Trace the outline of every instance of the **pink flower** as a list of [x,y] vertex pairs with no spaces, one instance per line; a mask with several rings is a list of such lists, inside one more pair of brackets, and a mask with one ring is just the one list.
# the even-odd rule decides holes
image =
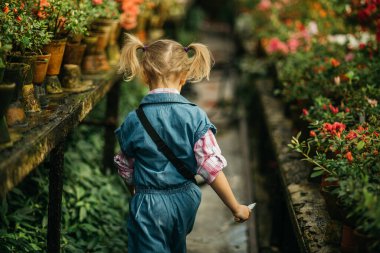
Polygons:
[[103,0],[92,0],[92,3],[95,5],[99,5],[103,3]]
[[309,115],[309,113],[307,109],[303,108],[302,111],[303,115],[305,116]]
[[355,57],[355,55],[351,52],[347,54],[346,53],[345,60],[347,62],[352,61]]
[[292,38],[288,40],[287,45],[291,53],[292,51],[292,53],[296,52],[296,51],[300,45],[300,43],[298,39]]
[[259,9],[257,10],[263,11],[267,11],[265,10],[271,9],[269,8],[273,5],[272,4],[270,0],[261,0],[257,7]]
[[267,50],[269,54],[278,52],[286,54],[290,51],[289,50],[286,44],[277,38],[271,38],[267,47]]

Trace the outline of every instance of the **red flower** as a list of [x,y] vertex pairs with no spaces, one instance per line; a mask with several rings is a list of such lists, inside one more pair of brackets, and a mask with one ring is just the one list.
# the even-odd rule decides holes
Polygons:
[[350,109],[349,108],[345,108],[345,112],[348,113],[350,112]]
[[332,106],[332,104],[329,104],[330,111],[334,114],[337,114],[339,112],[339,108],[337,107]]
[[366,44],[362,43],[359,44],[359,49],[365,49],[366,48]]
[[357,136],[357,134],[353,131],[351,131],[347,134],[346,139],[351,140],[356,138]]
[[307,109],[303,108],[302,111],[303,115],[305,116],[309,115],[309,113]]
[[9,13],[9,8],[7,4],[3,9],[3,11],[5,14]]
[[335,67],[337,67],[341,64],[340,63],[337,59],[333,58],[330,60],[332,66]]
[[22,18],[19,16],[18,17],[17,15],[16,20],[20,22],[22,21]]
[[323,110],[327,110],[327,105],[325,104],[323,104],[322,107]]
[[14,7],[13,11],[16,15],[18,12],[19,11],[15,8]]
[[310,134],[311,137],[316,137],[316,135],[317,135],[315,131],[311,130],[309,134]]
[[345,156],[348,161],[351,162],[353,161],[353,157],[351,152],[349,152],[351,151],[347,152]]

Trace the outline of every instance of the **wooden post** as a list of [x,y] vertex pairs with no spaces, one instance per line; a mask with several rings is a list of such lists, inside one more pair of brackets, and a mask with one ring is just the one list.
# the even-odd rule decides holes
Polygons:
[[60,243],[61,221],[61,207],[62,203],[63,181],[64,155],[64,146],[65,142],[63,141],[58,143],[55,148],[51,151],[50,155],[49,168],[49,193],[48,216],[48,221],[47,244],[47,253],[56,253],[60,252]]
[[116,140],[114,133],[118,123],[119,102],[120,98],[120,82],[116,82],[107,95],[106,113],[106,117],[105,121],[106,123],[106,127],[104,137],[105,142],[104,146],[103,155],[103,171],[112,168],[113,164],[113,158],[115,150]]

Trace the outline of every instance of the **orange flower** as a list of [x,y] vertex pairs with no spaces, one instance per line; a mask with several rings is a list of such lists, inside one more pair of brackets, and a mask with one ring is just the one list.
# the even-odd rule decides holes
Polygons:
[[330,60],[331,65],[334,67],[338,67],[340,64],[340,63],[337,59],[333,58]]
[[348,161],[351,162],[353,161],[353,157],[351,152],[349,152],[351,151],[347,152],[345,156]]
[[19,15],[18,17],[17,15],[16,20],[20,22],[21,20],[22,22],[22,19]]
[[310,134],[311,137],[316,137],[316,132],[312,130],[311,130],[309,134]]
[[3,11],[5,14],[9,13],[9,8],[7,4],[3,9]]

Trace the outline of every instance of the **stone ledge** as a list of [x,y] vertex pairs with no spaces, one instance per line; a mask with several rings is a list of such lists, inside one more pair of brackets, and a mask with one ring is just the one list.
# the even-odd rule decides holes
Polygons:
[[10,134],[13,142],[12,146],[0,145],[0,196],[5,194],[20,182],[37,166],[41,163],[55,146],[66,138],[70,131],[74,129],[106,94],[111,88],[121,77],[117,75],[115,69],[104,73],[92,76],[84,76],[85,79],[93,80],[95,88],[89,91],[81,93],[65,93],[47,96],[50,102],[48,108],[42,112],[30,114],[28,118],[28,126],[24,128],[16,128],[10,129]]
[[301,252],[314,253],[331,253],[340,252],[339,245],[342,225],[338,222],[331,219],[327,212],[326,206],[324,200],[319,191],[319,185],[308,182],[309,170],[296,154],[290,153],[287,145],[290,141],[292,136],[292,123],[284,114],[284,106],[280,100],[275,98],[272,94],[273,83],[269,80],[256,80],[254,85],[257,93],[267,129],[269,134],[269,138],[277,160],[282,184],[284,190],[289,213]]

